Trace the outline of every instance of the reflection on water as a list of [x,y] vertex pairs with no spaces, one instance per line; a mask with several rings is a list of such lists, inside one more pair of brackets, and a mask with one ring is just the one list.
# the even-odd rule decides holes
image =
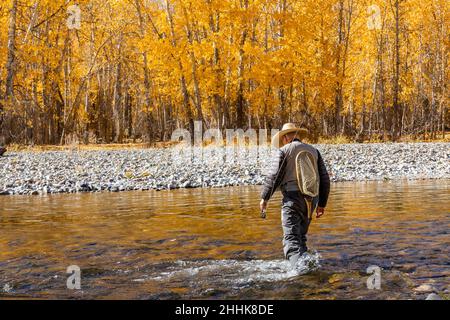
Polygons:
[[[193,189],[157,192],[145,192],[57,195],[42,197],[0,197],[0,298],[117,298],[130,299],[205,298],[228,298],[331,299],[335,298],[372,299],[423,298],[414,294],[412,289],[420,284],[429,283],[440,292],[448,291],[450,282],[449,244],[450,205],[448,180],[410,182],[334,183],[326,217],[313,221],[309,235],[309,246],[318,250],[305,259],[303,270],[293,272],[282,256],[279,195],[271,202],[266,221],[259,218],[258,205],[259,187],[242,187],[219,189]],[[82,291],[71,291],[66,288],[66,267],[77,264],[82,270]],[[382,290],[368,290],[366,268],[371,265],[382,267]]]

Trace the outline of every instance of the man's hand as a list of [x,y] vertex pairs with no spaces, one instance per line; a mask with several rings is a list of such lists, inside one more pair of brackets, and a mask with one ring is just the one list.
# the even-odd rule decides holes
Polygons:
[[316,218],[319,218],[324,214],[325,208],[321,207],[318,207],[316,210]]
[[260,203],[260,206],[261,212],[264,211],[266,211],[268,202],[266,200],[262,199]]

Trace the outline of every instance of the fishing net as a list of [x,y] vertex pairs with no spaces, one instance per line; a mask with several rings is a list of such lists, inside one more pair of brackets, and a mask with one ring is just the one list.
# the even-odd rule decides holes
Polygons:
[[309,222],[310,220],[311,222],[314,209],[313,201],[312,201],[314,197],[318,196],[319,192],[319,180],[318,167],[317,162],[314,157],[310,152],[304,150],[300,151],[296,157],[296,162],[297,180],[300,191],[305,197],[305,199],[307,206]]
[[300,151],[296,157],[296,162],[297,180],[300,191],[302,194],[313,198],[317,196],[319,192],[319,179],[317,162],[314,157],[310,152],[304,150]]

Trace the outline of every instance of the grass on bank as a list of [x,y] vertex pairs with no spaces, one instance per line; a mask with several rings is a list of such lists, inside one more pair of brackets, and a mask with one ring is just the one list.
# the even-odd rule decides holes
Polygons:
[[[337,144],[360,143],[381,143],[385,142],[387,143],[391,142],[389,139],[385,140],[380,137],[374,137],[369,140],[365,140],[361,142],[346,136],[338,136],[334,137],[323,137],[319,138],[317,144]],[[401,137],[397,142],[402,143],[407,143],[430,142],[450,142],[450,132],[445,132],[445,137],[442,136],[442,133],[438,134],[437,138],[432,139],[430,134],[426,136],[420,135],[419,137],[412,135],[405,135]]]
[[[156,148],[168,148],[178,144],[178,142],[170,142],[143,143],[143,142],[134,143],[134,142],[118,144],[90,144],[72,143],[68,145],[32,145],[12,144],[5,146],[9,152],[33,152],[56,151],[84,151],[117,150],[130,150]],[[438,139],[431,139],[431,137],[423,138],[423,134],[420,139],[410,135],[401,137],[398,142],[410,143],[425,142],[450,142],[450,132],[446,132],[444,139],[440,134]],[[306,138],[304,142],[318,144],[341,144],[358,143],[354,139],[344,136],[339,136],[330,138],[324,137],[319,138],[317,142],[309,141]],[[376,138],[364,141],[361,143],[376,143],[391,142]],[[210,145],[212,143],[204,142],[204,146]]]
[[144,143],[133,143],[129,143],[115,144],[83,144],[57,145],[32,145],[12,144],[5,146],[9,152],[33,152],[56,151],[89,151],[112,150],[134,150],[138,149],[159,148],[168,148],[178,143],[174,142],[157,142],[152,144]]

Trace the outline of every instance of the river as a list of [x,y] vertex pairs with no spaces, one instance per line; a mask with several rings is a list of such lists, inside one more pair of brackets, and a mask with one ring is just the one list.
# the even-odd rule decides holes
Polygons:
[[[260,219],[258,208],[260,187],[251,186],[209,189],[183,189],[171,191],[66,194],[43,196],[5,196],[0,198],[0,298],[77,299],[232,299],[413,299],[424,298],[412,290],[423,284],[430,284],[440,292],[448,291],[450,283],[450,236],[450,180],[423,180],[419,181],[351,182],[333,184],[326,216],[313,220],[309,233],[309,247],[315,251],[316,266],[305,274],[292,274],[282,255],[279,194],[270,202],[267,220]],[[81,290],[67,290],[67,266],[76,265],[81,268]],[[367,268],[372,265],[380,267],[381,289],[367,288]]]

